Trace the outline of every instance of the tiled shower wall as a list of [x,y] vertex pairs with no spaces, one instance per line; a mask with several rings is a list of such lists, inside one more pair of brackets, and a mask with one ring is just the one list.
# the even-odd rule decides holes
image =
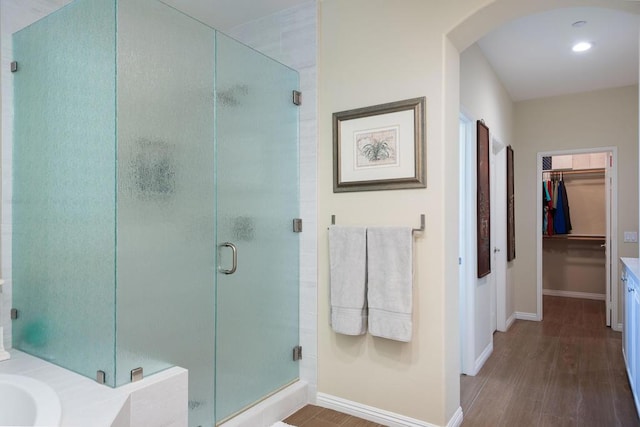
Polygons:
[[[315,398],[317,379],[317,229],[317,125],[316,120],[317,106],[317,1],[312,0],[301,5],[229,30],[229,35],[300,72],[300,87],[303,94],[303,102],[300,108],[300,175],[301,217],[303,221],[300,250],[300,342],[303,347],[303,358],[301,362],[301,378],[309,383],[309,395],[312,402]],[[8,349],[11,345],[11,328],[10,313],[12,289],[11,274],[12,150],[13,93],[9,65],[12,59],[11,34],[57,9],[72,0],[1,0],[0,5],[0,83],[0,93],[2,97],[2,148],[1,153],[2,197],[0,229],[0,275],[5,279],[4,292],[4,303],[0,308],[0,325],[5,327],[4,344]]]
[[231,36],[272,58],[298,71],[300,76],[300,89],[302,93],[302,104],[300,108],[300,187],[301,215],[303,222],[300,245],[300,343],[303,348],[303,356],[300,373],[301,379],[308,382],[310,402],[315,402],[317,386],[317,203],[317,18],[317,0],[311,0],[300,5],[237,27],[226,33]]

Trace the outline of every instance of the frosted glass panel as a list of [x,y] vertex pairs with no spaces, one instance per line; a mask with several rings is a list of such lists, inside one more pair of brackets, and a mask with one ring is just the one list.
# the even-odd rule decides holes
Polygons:
[[142,366],[146,375],[176,365],[189,368],[190,425],[211,425],[213,416],[213,368],[215,276],[214,193],[214,82],[215,32],[208,27],[158,2],[143,0],[120,1],[118,36],[118,141],[117,287],[118,323],[117,348],[118,384],[128,383],[130,370]]
[[12,74],[15,91],[15,108],[13,166],[13,304],[19,311],[19,318],[13,322],[14,347],[95,379],[97,370],[105,370],[107,382],[113,386],[115,379],[114,354],[115,325],[114,321],[115,175],[115,65],[114,61],[115,3],[109,0],[78,0],[14,35],[14,58],[19,64],[19,72]]
[[[222,420],[287,384],[298,377],[298,362],[292,361],[292,349],[298,342],[298,234],[292,232],[292,220],[298,216],[298,159],[297,138],[298,108],[292,102],[292,91],[298,88],[297,73],[219,33],[217,40],[217,202],[218,243],[231,242],[238,248],[238,269],[233,275],[218,274],[217,289],[216,370],[216,420]],[[231,264],[229,248],[220,248],[221,267],[229,268]]]

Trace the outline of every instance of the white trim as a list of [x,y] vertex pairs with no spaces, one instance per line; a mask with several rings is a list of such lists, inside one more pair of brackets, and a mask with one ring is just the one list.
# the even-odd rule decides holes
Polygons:
[[466,375],[474,376],[478,373],[483,366],[491,355],[493,351],[493,339],[491,341],[476,360],[474,366],[473,372]]
[[512,313],[509,317],[506,322],[506,330],[504,331],[508,331],[515,321],[516,319],[516,313]]
[[351,401],[323,393],[318,393],[317,400],[319,406],[331,409],[374,422],[394,427],[431,427],[431,424],[395,413],[377,408]]
[[[496,326],[496,330],[503,332],[507,331],[506,299],[507,277],[507,244],[506,227],[491,226],[493,248],[499,249],[499,252],[492,252],[492,260],[494,263],[492,273],[495,292],[495,298],[492,298],[492,302],[495,306]],[[506,203],[506,197],[502,197],[506,192],[506,146],[501,140],[490,132],[491,136],[491,154],[493,162],[492,169],[494,174],[492,176],[495,180],[493,191],[495,190],[495,194],[491,204],[492,213],[491,214],[492,221],[496,221],[497,224],[506,224],[507,220],[506,215],[507,208]],[[495,145],[500,147],[497,153],[493,151]]]
[[588,299],[593,300],[598,300],[605,301],[606,299],[606,294],[590,293],[573,291],[569,291],[548,289],[543,289],[543,295],[556,296],[572,298]]
[[458,407],[458,408],[452,417],[447,424],[446,427],[458,427],[462,425],[463,419],[463,412],[461,407]]
[[[611,203],[612,209],[615,213],[611,218],[611,229],[608,236],[607,245],[611,250],[611,287],[612,291],[611,300],[611,324],[614,325],[618,323],[618,295],[617,288],[614,284],[619,282],[618,263],[613,260],[618,260],[618,239],[617,235],[618,223],[618,160],[617,147],[613,146],[601,147],[537,152],[537,168],[536,179],[539,180],[542,176],[542,158],[546,156],[579,154],[590,153],[611,152],[613,159],[613,166],[611,167],[612,187]],[[536,276],[537,292],[537,308],[536,319],[526,319],[541,321],[543,316],[543,309],[542,298],[543,294],[542,283],[542,255],[543,251],[542,246],[542,215],[536,215],[536,266],[537,272]],[[542,212],[542,196],[540,191],[536,191],[536,212]]]
[[617,325],[613,325],[612,327],[614,331],[621,332],[623,331],[623,324],[621,323],[617,323]]
[[535,321],[539,321],[542,320],[538,318],[538,314],[536,313],[516,312],[515,315],[516,319],[520,320]]
[[[438,427],[437,425],[381,409],[359,403],[324,393],[318,393],[317,398],[318,405],[325,408],[331,409],[373,422],[385,425],[391,427]],[[462,409],[459,407],[446,425],[448,427],[457,427],[461,425],[463,417]]]
[[460,294],[461,302],[460,306],[461,360],[461,373],[467,374],[474,369],[475,359],[475,345],[476,341],[475,328],[476,305],[475,303],[477,282],[475,265],[476,259],[476,214],[469,215],[468,212],[475,212],[476,192],[471,190],[476,188],[475,175],[469,172],[475,170],[476,146],[475,142],[476,136],[475,120],[472,115],[467,112],[464,107],[460,106],[459,122],[463,122],[465,126],[464,140],[461,144],[460,154],[464,156],[464,165],[459,172],[460,176],[460,184],[465,190],[461,189],[464,205],[460,207],[461,212],[468,213],[464,219],[463,241],[464,245],[459,250],[463,265],[462,266],[460,284]]

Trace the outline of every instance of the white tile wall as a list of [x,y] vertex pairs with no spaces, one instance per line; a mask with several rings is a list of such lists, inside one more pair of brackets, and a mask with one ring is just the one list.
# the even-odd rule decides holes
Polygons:
[[317,387],[317,220],[317,18],[317,1],[313,0],[292,8],[231,29],[228,34],[236,39],[298,71],[300,76],[300,85],[303,100],[300,110],[300,173],[301,215],[304,224],[300,245],[300,343],[303,347],[303,357],[300,368],[300,378],[309,384],[309,402],[315,402],[315,391]]

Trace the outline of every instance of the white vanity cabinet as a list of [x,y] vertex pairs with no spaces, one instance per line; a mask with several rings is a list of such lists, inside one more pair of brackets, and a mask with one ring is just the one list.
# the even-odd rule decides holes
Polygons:
[[627,371],[631,387],[636,408],[640,415],[640,306],[640,263],[638,258],[622,258],[623,268],[621,282],[624,298],[623,352]]

